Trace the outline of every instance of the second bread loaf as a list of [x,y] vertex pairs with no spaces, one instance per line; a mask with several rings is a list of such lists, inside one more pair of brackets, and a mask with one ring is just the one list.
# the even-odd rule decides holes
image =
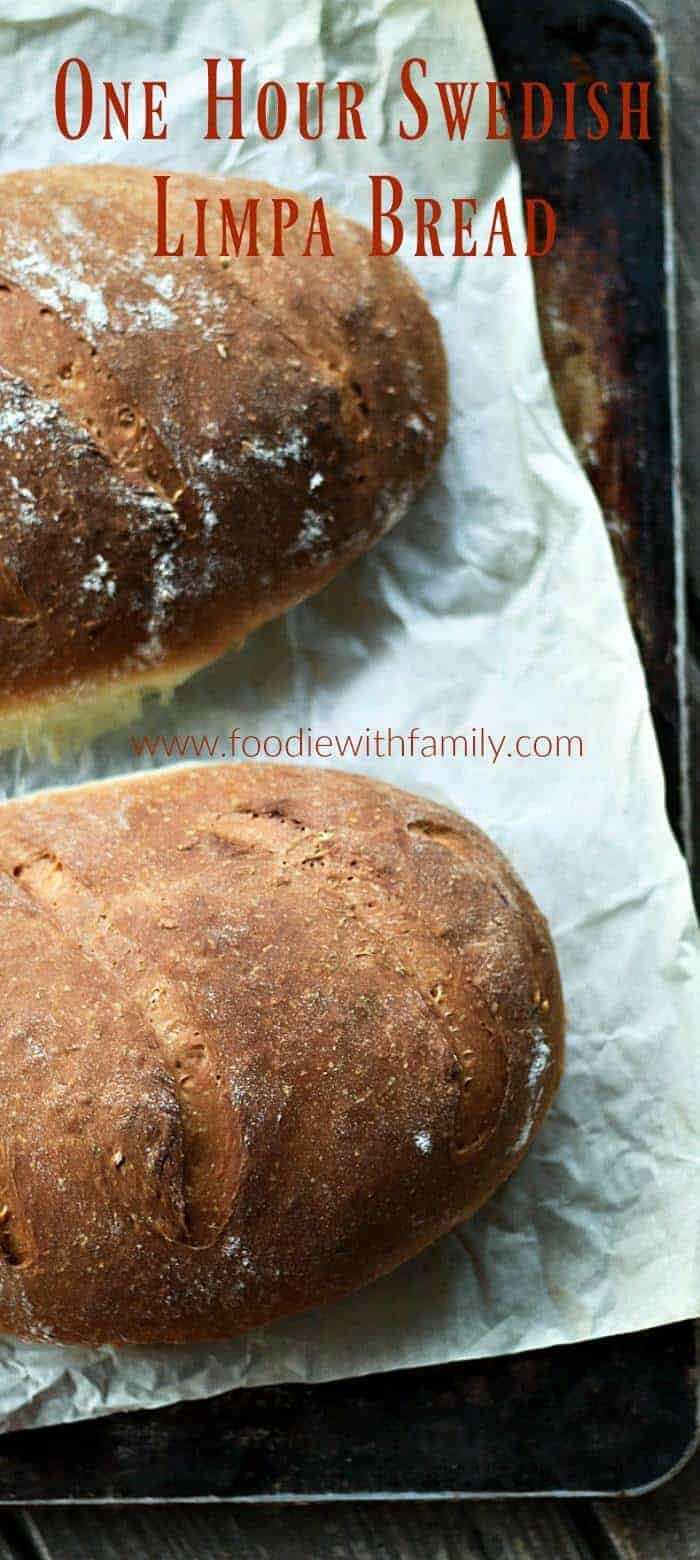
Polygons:
[[33,1338],[90,1343],[164,1343],[226,1336],[345,1293],[391,1269],[475,1210],[517,1166],[550,1106],[563,1064],[563,1005],[556,959],[545,921],[504,857],[481,832],[445,808],[350,774],[251,765],[184,769],[40,795],[0,806],[0,941],[7,954],[0,977],[0,1329]]

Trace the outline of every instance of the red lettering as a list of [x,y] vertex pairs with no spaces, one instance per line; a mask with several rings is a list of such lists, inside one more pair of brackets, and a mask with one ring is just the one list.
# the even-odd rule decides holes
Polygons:
[[[455,241],[454,254],[459,257],[474,257],[477,253],[477,246],[475,240],[469,248],[464,248],[464,236],[472,239],[472,229],[473,217],[477,211],[477,201],[473,198],[462,198],[452,200],[455,214]],[[467,218],[465,214],[465,208],[470,208],[473,214]]]
[[417,66],[419,72],[424,78],[427,74],[427,61],[421,57],[411,57],[404,62],[400,74],[401,87],[404,95],[416,114],[416,129],[412,131],[407,128],[402,119],[399,124],[399,135],[401,139],[413,141],[419,139],[424,135],[429,123],[428,111],[422,98],[414,85],[411,72],[413,66]]
[[592,111],[599,127],[597,133],[589,128],[587,135],[587,140],[595,142],[600,141],[606,137],[609,131],[609,114],[598,98],[602,92],[607,99],[608,91],[608,85],[604,82],[595,82],[589,87],[587,95],[588,104]]
[[227,102],[231,104],[231,128],[228,139],[242,140],[244,136],[242,121],[242,95],[244,58],[229,58],[232,80],[232,92],[228,94],[219,94],[217,90],[219,57],[205,58],[207,69],[207,129],[204,140],[219,140],[217,104]]
[[[85,61],[78,57],[72,57],[62,63],[57,75],[54,98],[55,116],[59,131],[64,138],[73,141],[81,139],[86,133],[90,125],[93,107],[93,92],[90,71]],[[81,101],[80,108],[80,120],[78,130],[71,133],[67,117],[67,90],[68,74],[72,65],[77,67],[80,80]]]
[[[164,102],[167,92],[167,81],[144,81],[144,140],[163,140],[167,138],[167,126],[163,120]],[[156,92],[161,94],[160,99],[155,97]]]
[[[635,139],[632,127],[632,116],[639,118],[639,128],[636,139],[641,141],[650,139],[649,118],[650,81],[633,82],[629,81],[620,82],[622,101],[622,123],[620,135],[620,139],[626,141]],[[632,95],[635,87],[639,89],[639,106],[633,106]]]
[[[528,198],[525,203],[526,211],[527,244],[526,251],[527,255],[532,258],[541,258],[550,252],[554,244],[557,232],[557,222],[555,210],[548,201],[540,198]],[[540,211],[544,216],[544,232],[541,243],[538,244],[538,215]]]
[[[359,110],[364,97],[364,91],[360,83],[353,80],[347,82],[343,81],[338,83],[338,105],[339,121],[338,140],[344,140],[352,139],[359,140],[366,139]],[[347,127],[350,122],[352,129],[352,135]]]
[[[267,140],[272,141],[278,139],[284,131],[287,117],[287,109],[284,89],[278,81],[268,81],[263,84],[258,95],[257,106],[257,122],[261,135]],[[271,97],[274,102],[272,124],[269,104]]]
[[576,101],[577,83],[573,81],[565,81],[563,84],[565,92],[565,139],[570,142],[577,140],[576,120],[575,109]]
[[[488,82],[489,108],[487,140],[511,140],[511,131],[507,119],[507,108],[499,93],[500,92],[505,100],[510,98],[511,92],[510,83],[504,82]],[[503,133],[499,133],[498,122],[505,123],[505,129]]]
[[426,240],[430,241],[430,254],[438,256],[443,254],[437,230],[437,224],[441,215],[441,205],[436,199],[418,197],[416,201],[417,232],[415,253],[419,256],[426,256]]
[[495,239],[500,239],[503,246],[503,256],[508,257],[514,257],[516,252],[512,240],[505,199],[501,197],[496,201],[493,220],[485,253],[487,257],[493,256]]
[[299,215],[299,208],[297,202],[291,197],[273,198],[273,243],[271,252],[273,256],[281,256],[284,252],[283,236],[285,231],[295,224]]
[[166,174],[154,174],[157,191],[157,237],[155,255],[159,257],[174,256],[181,256],[184,252],[184,240],[182,232],[174,249],[167,248],[167,211],[167,188],[170,175]]
[[247,256],[259,257],[258,238],[258,197],[251,197],[246,200],[241,223],[237,223],[234,211],[229,199],[224,197],[221,201],[222,233],[221,246],[221,254],[225,257],[229,256],[228,238],[231,238],[234,255],[239,256],[244,236],[247,231]]
[[[542,139],[548,134],[552,127],[554,116],[554,102],[551,90],[544,83],[525,81],[523,85],[523,138],[528,141],[537,141]],[[535,128],[534,117],[535,92],[540,95],[541,121],[538,129]]]
[[[299,92],[299,128],[301,137],[305,140],[311,141],[320,139],[323,133],[324,123],[324,99],[325,83],[321,81],[314,84],[307,81],[298,82]],[[316,132],[312,132],[309,125],[309,98],[312,85],[316,86],[318,97],[317,120]]]
[[[453,139],[458,128],[460,140],[464,140],[467,132],[478,84],[474,82],[447,82],[437,81],[436,83],[449,139]],[[464,94],[469,88],[469,96],[465,107]]]
[[102,81],[105,101],[105,124],[103,140],[113,140],[111,117],[113,111],[124,137],[128,139],[129,131],[129,94],[131,81],[122,81],[122,98],[120,99],[113,83],[109,81]]
[[202,257],[207,255],[206,228],[207,197],[195,197],[194,203],[196,210],[196,236],[195,255]]
[[[379,256],[395,254],[400,247],[403,237],[403,224],[395,214],[403,199],[403,188],[398,178],[392,175],[371,175],[372,203],[371,240],[370,254]],[[383,246],[383,220],[390,221],[392,235],[388,249]],[[386,183],[390,197],[390,203],[385,209],[383,203],[384,187]]]
[[332,246],[326,218],[324,202],[322,198],[316,198],[313,203],[311,220],[306,243],[303,252],[304,256],[311,254],[313,244],[315,239],[320,239],[321,251],[322,256],[329,256],[333,254]]

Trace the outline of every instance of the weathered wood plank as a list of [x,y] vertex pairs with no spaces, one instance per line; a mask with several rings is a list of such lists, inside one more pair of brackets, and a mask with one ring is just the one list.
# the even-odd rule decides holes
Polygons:
[[595,1560],[585,1541],[578,1537],[564,1509],[552,1501],[504,1504],[422,1503],[378,1503],[280,1507],[167,1507],[122,1509],[78,1508],[35,1509],[25,1515],[26,1532],[42,1560],[122,1560],[127,1553],[131,1560],[234,1560],[356,1560]]
[[32,1547],[28,1547],[19,1522],[14,1514],[8,1515],[0,1512],[0,1560],[29,1560],[33,1552]]
[[598,1560],[576,1527],[571,1510],[565,1503],[545,1500],[524,1500],[509,1502],[485,1502],[476,1504],[470,1510],[482,1544],[485,1560]]
[[449,1522],[447,1534],[439,1517],[437,1526],[414,1514],[411,1523],[374,1506],[349,1506],[337,1507],[256,1508],[176,1507],[114,1511],[72,1508],[32,1512],[27,1523],[42,1560],[121,1560],[128,1554],[131,1560],[234,1560],[283,1560],[337,1560],[347,1556],[349,1560],[405,1560],[420,1555],[422,1560],[485,1560],[482,1548],[473,1546],[469,1524]]
[[609,1539],[613,1554],[621,1560],[700,1560],[700,1455],[696,1455],[689,1465],[673,1480],[649,1495],[632,1501],[596,1502],[593,1506],[595,1515]]

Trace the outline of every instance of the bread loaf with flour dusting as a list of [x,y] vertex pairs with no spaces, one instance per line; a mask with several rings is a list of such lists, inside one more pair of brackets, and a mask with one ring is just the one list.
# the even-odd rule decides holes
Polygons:
[[303,253],[303,224],[286,236],[284,255],[272,255],[270,187],[241,180],[172,174],[168,188],[170,221],[185,225],[196,197],[260,198],[259,257],[154,257],[154,182],[146,169],[104,166],[54,168],[0,177],[0,744],[81,738],[136,713],[143,691],[170,688],[244,638],[250,630],[316,590],[393,526],[432,471],[444,441],[447,411],[445,362],[438,329],[419,290],[398,261],[369,257],[367,232],[335,214],[332,257]]
[[545,921],[505,858],[480,831],[447,809],[351,774],[265,765],[188,767],[37,795],[0,806],[0,939],[12,952],[0,975],[0,1328],[25,1337],[92,1344],[165,1343],[227,1336],[346,1293],[390,1270],[475,1210],[518,1165],[551,1103],[562,1070],[564,1014],[557,962]]

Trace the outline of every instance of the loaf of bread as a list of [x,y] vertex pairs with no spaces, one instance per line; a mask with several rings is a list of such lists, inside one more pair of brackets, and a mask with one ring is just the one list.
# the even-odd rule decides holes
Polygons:
[[[435,466],[446,430],[446,374],[439,331],[419,290],[398,261],[369,257],[366,231],[334,213],[332,257],[304,253],[304,222],[287,233],[283,255],[273,255],[271,188],[240,180],[172,174],[168,188],[171,231],[191,233],[195,198],[208,197],[213,228],[222,191],[238,210],[257,196],[259,257],[217,257],[214,232],[209,255],[155,259],[155,188],[152,173],[134,167],[63,167],[2,176],[0,187],[0,746],[73,743],[136,714],[144,691],[170,689],[274,616],[317,589],[394,525]],[[303,218],[310,204],[296,195]]]
[[352,774],[265,765],[188,767],[37,795],[0,806],[0,934],[3,950],[0,1002],[0,1328],[26,1338],[90,1344],[163,1343],[224,1337],[341,1295],[389,1271],[477,1208],[517,1166],[552,1101],[563,1063],[563,1005],[556,960],[545,921],[504,857],[478,829],[444,808]]

